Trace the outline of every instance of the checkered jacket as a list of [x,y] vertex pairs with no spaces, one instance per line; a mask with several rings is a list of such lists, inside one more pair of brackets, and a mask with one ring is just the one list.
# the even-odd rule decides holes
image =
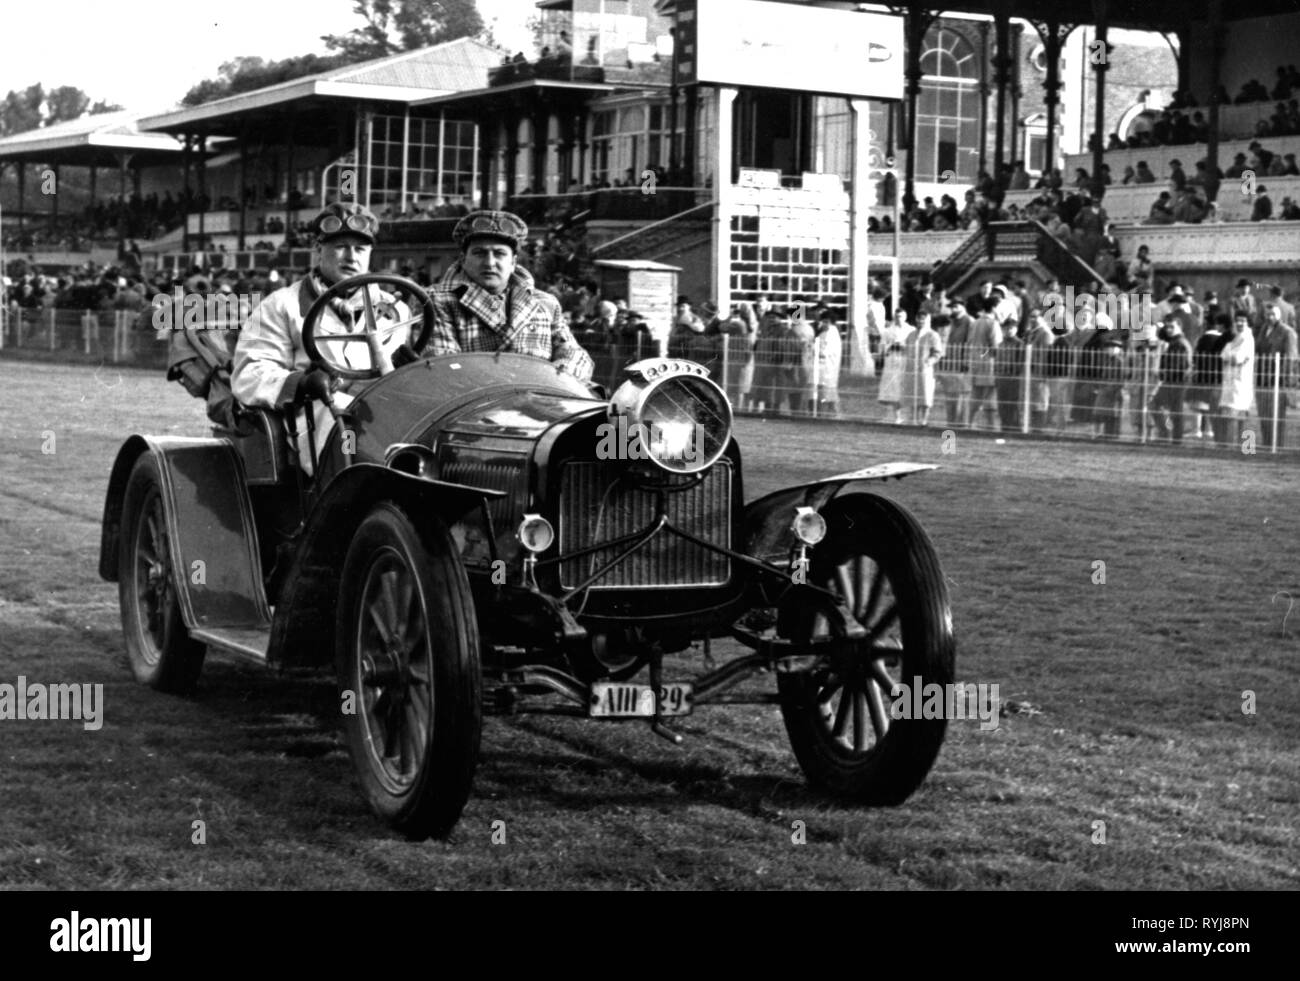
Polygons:
[[594,366],[592,359],[578,343],[562,318],[559,302],[550,294],[536,289],[531,275],[525,269],[515,268],[503,303],[471,280],[457,262],[430,291],[436,314],[435,323],[425,355],[429,357],[462,352],[503,351],[526,354],[549,361],[583,381],[591,380]]

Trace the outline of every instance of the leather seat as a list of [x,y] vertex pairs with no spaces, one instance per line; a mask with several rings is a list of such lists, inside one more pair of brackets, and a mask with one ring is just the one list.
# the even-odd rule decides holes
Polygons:
[[174,330],[170,346],[168,378],[180,381],[192,395],[206,399],[208,416],[212,421],[214,435],[230,438],[243,457],[248,485],[277,485],[289,479],[289,467],[296,456],[291,453],[282,413],[265,408],[241,406],[234,398],[230,383],[233,366],[233,355],[238,336],[236,331],[183,327]]

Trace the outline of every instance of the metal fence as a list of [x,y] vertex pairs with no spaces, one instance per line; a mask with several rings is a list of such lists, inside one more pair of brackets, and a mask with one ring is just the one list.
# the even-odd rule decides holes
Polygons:
[[143,329],[138,324],[139,312],[126,310],[102,311],[47,308],[29,309],[12,307],[0,310],[0,355],[18,354],[23,357],[65,362],[108,363],[165,369],[167,356],[167,336],[146,325]]
[[[1067,338],[1045,346],[1006,344],[994,351],[952,344],[941,352],[904,345],[884,352],[851,352],[848,346],[786,337],[696,336],[664,342],[647,334],[622,337],[579,331],[575,335],[595,360],[594,380],[612,391],[629,363],[663,354],[698,361],[724,389],[738,413],[823,419],[845,419],[913,426],[1169,444],[1215,446],[1240,452],[1278,453],[1300,451],[1300,431],[1288,422],[1289,412],[1300,409],[1300,367],[1279,353],[1261,354],[1240,365],[1227,365],[1219,354],[1193,355],[1189,372],[1172,363],[1160,347],[1129,348],[1102,355]],[[168,334],[141,323],[138,311],[0,310],[0,354],[67,362],[106,363],[165,369]]]
[[[843,343],[838,354],[823,341],[806,342],[788,338],[696,337],[683,344],[667,344],[667,354],[701,362],[724,388],[738,413],[811,418],[844,419],[933,428],[1228,448],[1238,452],[1276,453],[1300,450],[1300,431],[1287,425],[1289,412],[1300,408],[1297,365],[1280,354],[1260,354],[1241,365],[1226,365],[1219,353],[1194,355],[1186,368],[1173,364],[1159,346],[1132,348],[1104,353],[1064,340],[1051,345],[1006,344],[995,351],[951,344],[939,355],[910,348],[853,355]],[[609,387],[617,383],[624,364],[660,353],[658,343],[643,335],[632,342],[612,342],[590,333],[576,335],[596,360],[595,380]],[[1231,391],[1224,393],[1224,373],[1229,375]]]

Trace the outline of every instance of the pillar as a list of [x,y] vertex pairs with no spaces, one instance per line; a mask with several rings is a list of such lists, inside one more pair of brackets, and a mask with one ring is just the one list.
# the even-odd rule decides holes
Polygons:
[[1046,110],[1045,168],[1048,173],[1055,168],[1057,115],[1062,85],[1060,74],[1060,58],[1064,42],[1073,29],[1073,25],[1061,24],[1058,19],[1053,17],[1044,22],[1035,22],[1034,26],[1043,42],[1046,62],[1046,75],[1044,83],[1044,99]]
[[734,209],[734,185],[731,178],[733,163],[733,126],[734,104],[738,91],[735,87],[719,87],[717,91],[717,123],[715,135],[718,165],[714,178],[713,192],[717,203],[714,210],[714,234],[713,293],[720,312],[730,312],[730,245],[731,219]]
[[246,124],[241,124],[239,136],[240,149],[239,186],[238,190],[239,202],[238,251],[245,251],[246,247],[247,195],[246,196],[248,148],[247,129]]
[[1096,75],[1094,127],[1098,135],[1092,154],[1092,168],[1091,181],[1094,199],[1103,198],[1105,191],[1101,171],[1104,160],[1104,149],[1106,141],[1105,81],[1110,52],[1108,41],[1108,0],[1092,0],[1096,24],[1096,34],[1093,46],[1086,56]]
[[851,337],[855,339],[863,335],[869,298],[869,262],[868,222],[874,187],[871,177],[871,148],[868,135],[870,129],[868,100],[855,98],[849,100],[852,117],[852,189],[850,203],[850,251],[848,323]]
[[1009,17],[1008,4],[1003,0],[998,0],[994,7],[994,28],[996,51],[993,63],[996,105],[994,167],[992,176],[997,181],[1006,162],[1006,99],[1011,67]]
[[905,18],[905,42],[906,52],[904,73],[905,77],[905,121],[902,144],[908,150],[905,175],[904,204],[908,205],[915,200],[916,143],[917,123],[916,119],[917,101],[921,86],[921,73],[920,58],[925,36],[937,15],[923,9],[920,5],[913,3],[907,7]]
[[1219,139],[1220,127],[1220,107],[1217,96],[1220,85],[1222,60],[1228,42],[1222,21],[1222,0],[1208,0],[1208,26],[1213,45],[1210,62],[1209,83],[1211,93],[1208,114],[1207,167],[1208,172],[1206,190],[1208,201],[1216,201],[1220,183],[1218,176]]

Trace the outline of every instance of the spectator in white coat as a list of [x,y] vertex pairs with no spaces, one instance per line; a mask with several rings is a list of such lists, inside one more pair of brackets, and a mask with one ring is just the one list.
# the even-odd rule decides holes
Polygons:
[[1227,442],[1232,445],[1239,441],[1241,421],[1252,410],[1254,401],[1254,370],[1255,344],[1248,313],[1240,309],[1235,312],[1229,337],[1220,354],[1223,365],[1222,384],[1219,403]]
[[935,395],[935,366],[944,355],[944,343],[937,331],[931,326],[931,315],[924,310],[917,314],[917,329],[906,341],[907,363],[906,374],[904,382],[905,404],[911,422],[927,427]]
[[880,332],[880,348],[883,360],[877,399],[886,409],[886,415],[892,408],[894,425],[901,425],[903,421],[902,404],[904,379],[906,368],[906,343],[916,328],[908,322],[906,313],[900,309],[896,314],[894,322],[883,327]]

